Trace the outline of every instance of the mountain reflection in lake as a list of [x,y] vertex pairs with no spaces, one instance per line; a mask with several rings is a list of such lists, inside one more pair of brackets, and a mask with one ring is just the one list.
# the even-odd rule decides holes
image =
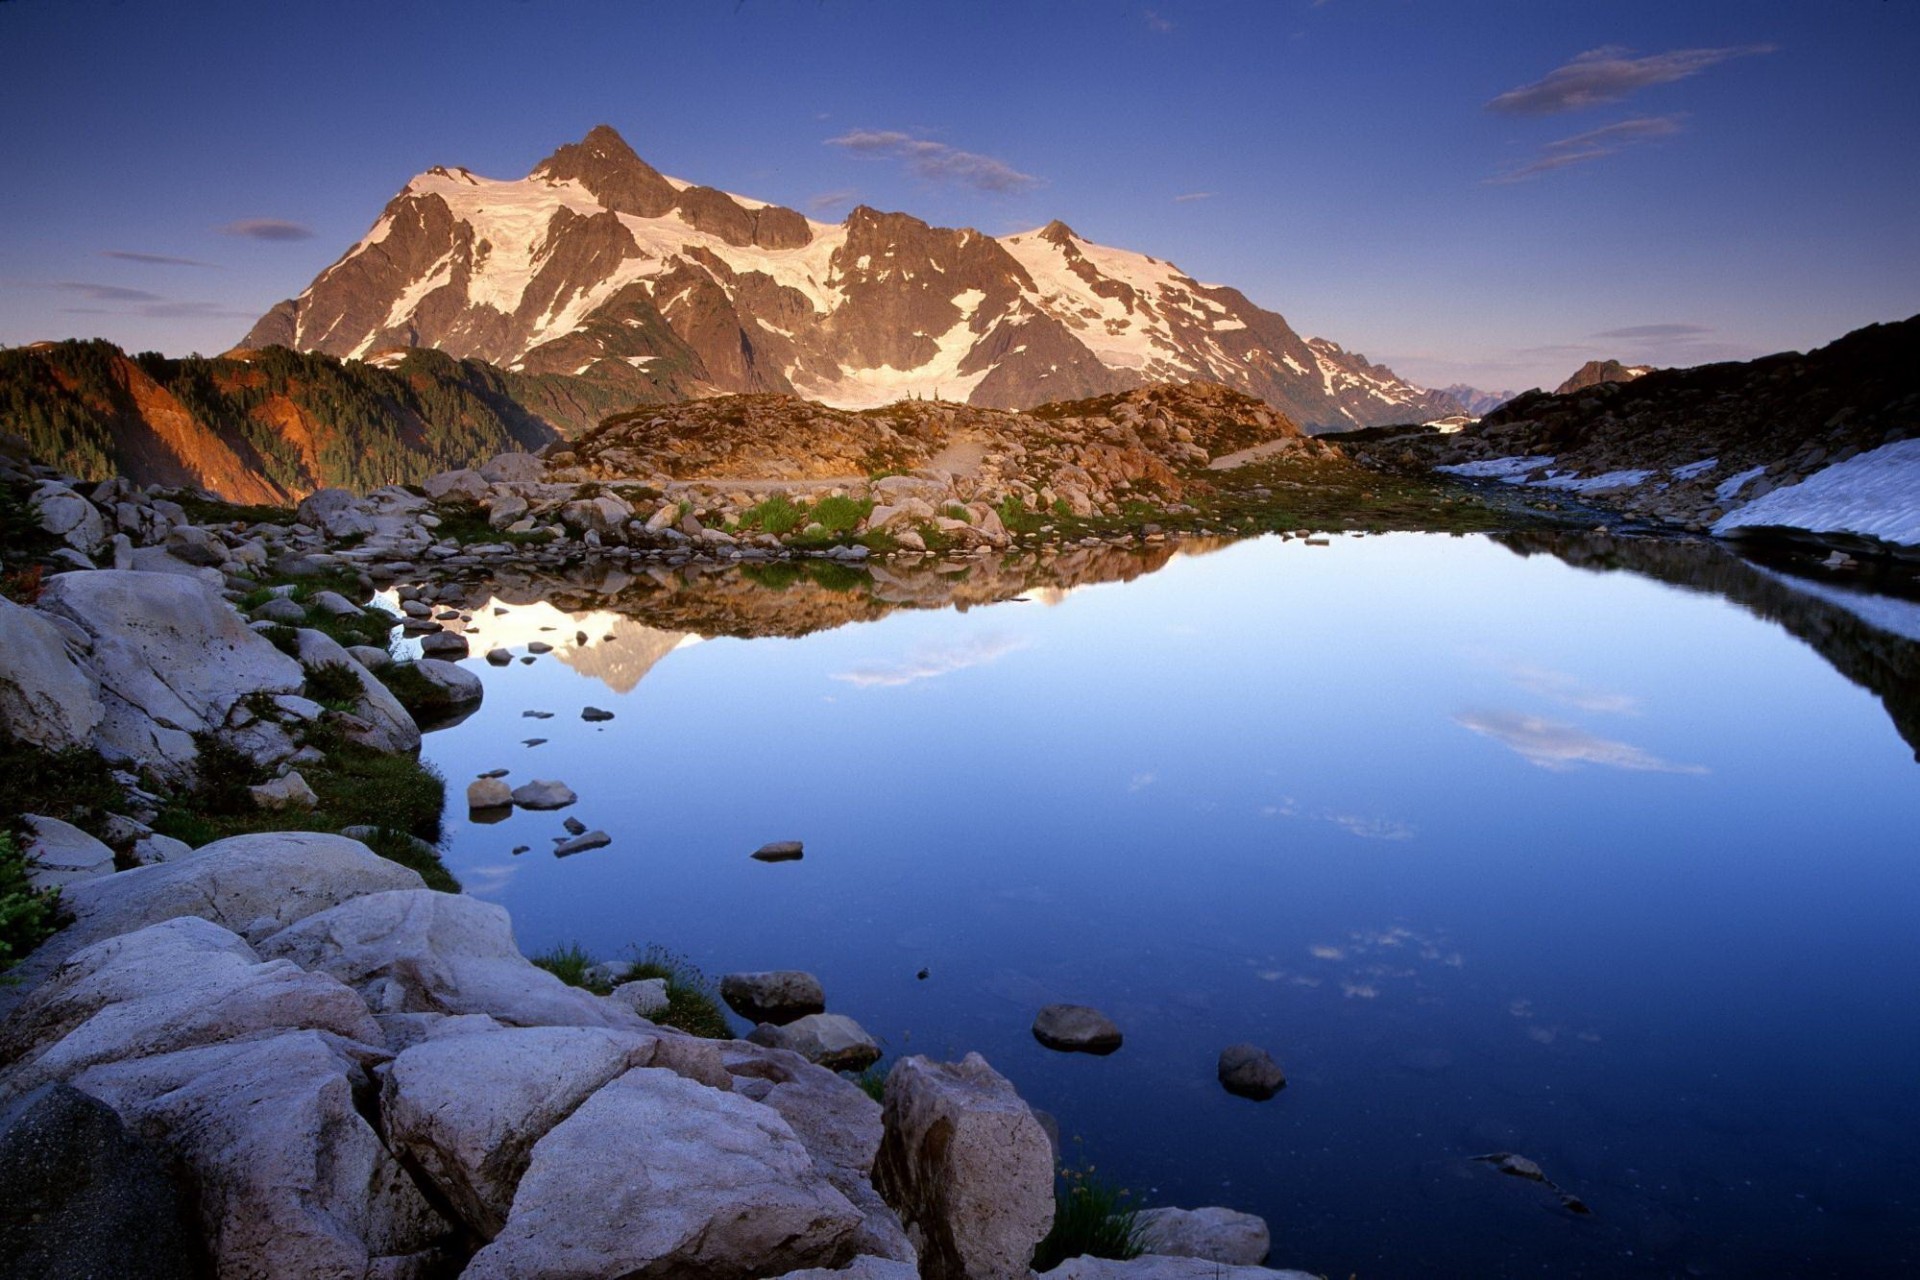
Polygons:
[[[710,972],[800,966],[896,1054],[980,1051],[1063,1124],[1070,1161],[1094,1163],[1148,1204],[1223,1204],[1264,1214],[1274,1227],[1273,1263],[1337,1275],[1898,1275],[1920,1268],[1920,1013],[1919,858],[1920,643],[1895,633],[1910,604],[1801,585],[1702,543],[1563,536],[1493,539],[1400,536],[1122,550],[915,570],[824,565],[482,584],[470,596],[474,650],[552,644],[533,664],[489,668],[483,709],[427,743],[456,795],[480,771],[565,779],[582,796],[573,813],[614,843],[562,862],[548,854],[564,814],[519,813],[492,827],[453,821],[449,863],[472,891],[506,904],[530,952],[573,940],[606,957],[655,941]],[[1110,1059],[1050,1054],[1028,1034],[1037,1007],[1062,998],[1101,1006],[1128,1037]],[[1219,1049],[1249,1039],[1272,1050],[1291,1084],[1266,1104],[1229,1097],[1212,1078]],[[1594,1210],[1585,1218],[1470,1156],[1520,1151]],[[805,839],[805,860],[769,867],[745,856],[767,840]]]

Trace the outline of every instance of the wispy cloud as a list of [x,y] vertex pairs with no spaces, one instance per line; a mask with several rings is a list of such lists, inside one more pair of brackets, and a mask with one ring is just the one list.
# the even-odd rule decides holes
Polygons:
[[1497,114],[1520,116],[1543,116],[1616,103],[1645,88],[1685,79],[1713,66],[1732,59],[1772,52],[1777,47],[1766,43],[1716,48],[1686,49],[1636,58],[1620,46],[1608,46],[1585,52],[1539,80],[1502,93],[1486,103],[1486,109]]
[[1211,191],[1199,191],[1175,195],[1173,198],[1174,202],[1183,203],[1211,199],[1216,194]]
[[810,213],[825,213],[854,203],[858,199],[859,191],[849,188],[820,193],[808,199],[805,205]]
[[184,257],[133,251],[111,250],[99,251],[99,256],[110,259],[152,265],[186,266],[200,268],[218,269],[217,264]]
[[1025,641],[1011,637],[981,636],[957,645],[923,647],[912,652],[903,661],[892,663],[864,663],[844,672],[834,674],[832,678],[861,687],[898,687],[990,663],[1010,653],[1027,647]]
[[1629,695],[1611,692],[1597,688],[1567,673],[1530,665],[1519,665],[1509,668],[1508,673],[1514,682],[1524,689],[1562,704],[1590,712],[1614,714],[1636,714],[1639,709],[1639,700]]
[[1327,813],[1320,816],[1322,820],[1337,826],[1355,836],[1364,839],[1391,841],[1406,841],[1414,838],[1415,830],[1405,823],[1390,819],[1343,813]]
[[288,242],[301,241],[313,238],[316,233],[309,227],[300,223],[276,218],[254,218],[234,221],[218,228],[222,234],[237,237],[269,242]]
[[155,303],[163,301],[161,296],[147,291],[119,286],[77,281],[59,281],[47,287],[63,292],[73,294],[93,302]]
[[1153,9],[1149,8],[1143,11],[1143,19],[1148,28],[1156,33],[1165,34],[1172,32],[1176,24]]
[[1138,792],[1152,786],[1157,780],[1157,775],[1152,772],[1141,772],[1133,775],[1127,788],[1130,793]]
[[1706,326],[1684,323],[1662,323],[1623,327],[1599,332],[1593,335],[1595,338],[1631,341],[1683,339],[1702,337],[1712,334],[1714,330]]
[[1676,134],[1681,130],[1680,116],[1632,118],[1545,144],[1533,159],[1488,178],[1489,184],[1505,184],[1519,182],[1550,172],[1612,156],[1627,148]]
[[1707,774],[1704,766],[1672,763],[1627,743],[1602,738],[1572,725],[1512,712],[1462,712],[1453,719],[1467,729],[1494,739],[1537,767],[1563,773],[1588,764],[1631,771],[1685,774]]
[[903,161],[914,174],[928,181],[953,183],[996,194],[1016,194],[1043,186],[1043,179],[1018,171],[1004,161],[898,131],[856,130],[827,140],[827,144],[844,148],[856,154]]

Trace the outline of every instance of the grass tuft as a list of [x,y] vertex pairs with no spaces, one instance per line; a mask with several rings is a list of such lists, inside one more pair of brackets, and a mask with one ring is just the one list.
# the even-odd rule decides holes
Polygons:
[[1130,1193],[1096,1177],[1094,1165],[1079,1168],[1062,1166],[1056,1184],[1056,1208],[1053,1227],[1035,1250],[1033,1269],[1037,1272],[1049,1271],[1068,1258],[1086,1256],[1123,1260],[1139,1256],[1142,1250],[1138,1237],[1137,1210],[1125,1205]]
[[611,990],[611,985],[594,980],[588,973],[597,962],[576,942],[553,947],[529,958],[534,965],[552,974],[568,985],[604,995]]
[[106,817],[125,806],[125,794],[112,777],[109,764],[91,750],[78,747],[54,753],[12,738],[0,738],[0,827],[11,828],[23,813],[31,813],[60,819],[97,835]]
[[59,922],[59,895],[57,890],[35,891],[28,880],[26,858],[11,832],[0,831],[0,975],[4,973],[55,931]]
[[666,1010],[652,1019],[656,1023],[675,1027],[694,1035],[714,1039],[732,1039],[734,1034],[713,985],[703,972],[684,958],[656,944],[636,950],[633,970],[623,981],[661,978],[666,980],[669,1004]]

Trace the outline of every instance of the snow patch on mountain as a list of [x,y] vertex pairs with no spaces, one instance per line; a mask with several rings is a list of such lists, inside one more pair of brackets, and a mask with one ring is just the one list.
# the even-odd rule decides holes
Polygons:
[[1787,527],[1818,533],[1850,533],[1904,546],[1920,545],[1920,437],[1889,444],[1827,467],[1792,486],[1774,490],[1724,515],[1713,527],[1714,534],[1723,535],[1750,528]]

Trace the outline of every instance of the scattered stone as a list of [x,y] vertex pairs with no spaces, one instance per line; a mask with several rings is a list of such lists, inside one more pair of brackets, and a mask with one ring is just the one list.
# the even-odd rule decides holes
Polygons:
[[879,1043],[853,1020],[845,1015],[821,1012],[807,1015],[785,1024],[762,1022],[746,1038],[753,1043],[794,1052],[814,1063],[835,1071],[859,1071],[879,1060],[883,1052]]
[[603,722],[612,720],[615,716],[612,712],[589,706],[584,709],[581,714],[582,720],[589,722]]
[[362,617],[366,611],[339,593],[331,590],[323,590],[313,595],[310,600],[310,607],[320,613],[337,618]]
[[1041,1009],[1032,1027],[1034,1037],[1046,1047],[1064,1052],[1082,1052],[1097,1055],[1111,1054],[1122,1046],[1123,1036],[1117,1025],[1099,1011],[1087,1006],[1068,1004],[1051,1004]]
[[543,720],[553,718],[554,713],[537,710],[527,710],[522,712],[522,718],[530,718]]
[[485,810],[511,807],[514,802],[513,790],[497,776],[485,776],[475,780],[468,785],[466,792],[467,803],[470,810]]
[[1267,1100],[1286,1087],[1287,1082],[1283,1071],[1266,1051],[1250,1043],[1239,1043],[1223,1049],[1219,1055],[1217,1075],[1222,1086],[1230,1093],[1255,1100]]
[[523,809],[536,810],[549,810],[567,807],[577,802],[577,794],[563,782],[536,779],[512,790],[511,795],[513,803]]
[[346,653],[367,670],[371,672],[378,672],[392,667],[394,661],[391,654],[386,650],[369,645],[356,645],[346,647]]
[[264,808],[276,810],[291,808],[310,809],[318,805],[318,797],[298,771],[289,771],[286,775],[264,784],[248,787],[249,793],[257,804]]
[[586,828],[584,823],[576,817],[570,816],[563,820],[563,826],[570,835],[579,835],[585,832]]
[[750,855],[754,859],[766,862],[778,862],[798,860],[804,857],[803,841],[779,841],[765,844]]
[[253,610],[250,616],[253,620],[270,622],[285,625],[297,625],[305,622],[307,615],[306,609],[295,601],[283,597],[268,600]]
[[528,643],[526,647],[529,653],[536,655],[548,653],[552,651],[553,646],[546,642],[536,640]]
[[928,1280],[1028,1280],[1033,1251],[1053,1223],[1054,1161],[1045,1132],[1014,1088],[976,1053],[957,1064],[942,1064],[917,1056],[901,1060],[889,1074],[885,1089],[884,1134],[874,1167],[873,1184],[899,1216],[920,1259],[920,1274]]
[[522,740],[522,745],[530,748],[545,744],[549,740],[541,737],[537,737]]
[[484,687],[479,677],[455,663],[433,658],[421,658],[412,664],[413,668],[430,683],[433,691],[425,703],[411,708],[414,717],[422,728],[442,726],[458,722],[480,704],[484,696]]
[[564,857],[583,852],[604,847],[611,843],[611,838],[605,831],[593,830],[563,841],[555,846],[554,853],[556,857]]
[[786,1024],[811,1014],[824,1013],[826,1005],[823,988],[817,977],[805,971],[786,970],[732,973],[721,977],[720,994],[727,1005],[736,1013],[754,1023]]
[[422,653],[428,658],[449,659],[466,658],[470,653],[470,644],[462,633],[442,630],[422,637],[420,642]]
[[489,650],[485,655],[485,660],[491,665],[498,667],[504,667],[511,663],[514,655],[508,649],[496,647]]
[[630,1010],[640,1017],[652,1019],[656,1014],[665,1012],[671,1003],[665,978],[650,978],[623,982],[613,987],[608,999]]
[[1257,1216],[1222,1207],[1208,1207],[1199,1209],[1159,1208],[1141,1211],[1135,1216],[1139,1242],[1144,1253],[1198,1258],[1231,1265],[1257,1266],[1264,1262],[1270,1249],[1270,1233],[1266,1221]]

